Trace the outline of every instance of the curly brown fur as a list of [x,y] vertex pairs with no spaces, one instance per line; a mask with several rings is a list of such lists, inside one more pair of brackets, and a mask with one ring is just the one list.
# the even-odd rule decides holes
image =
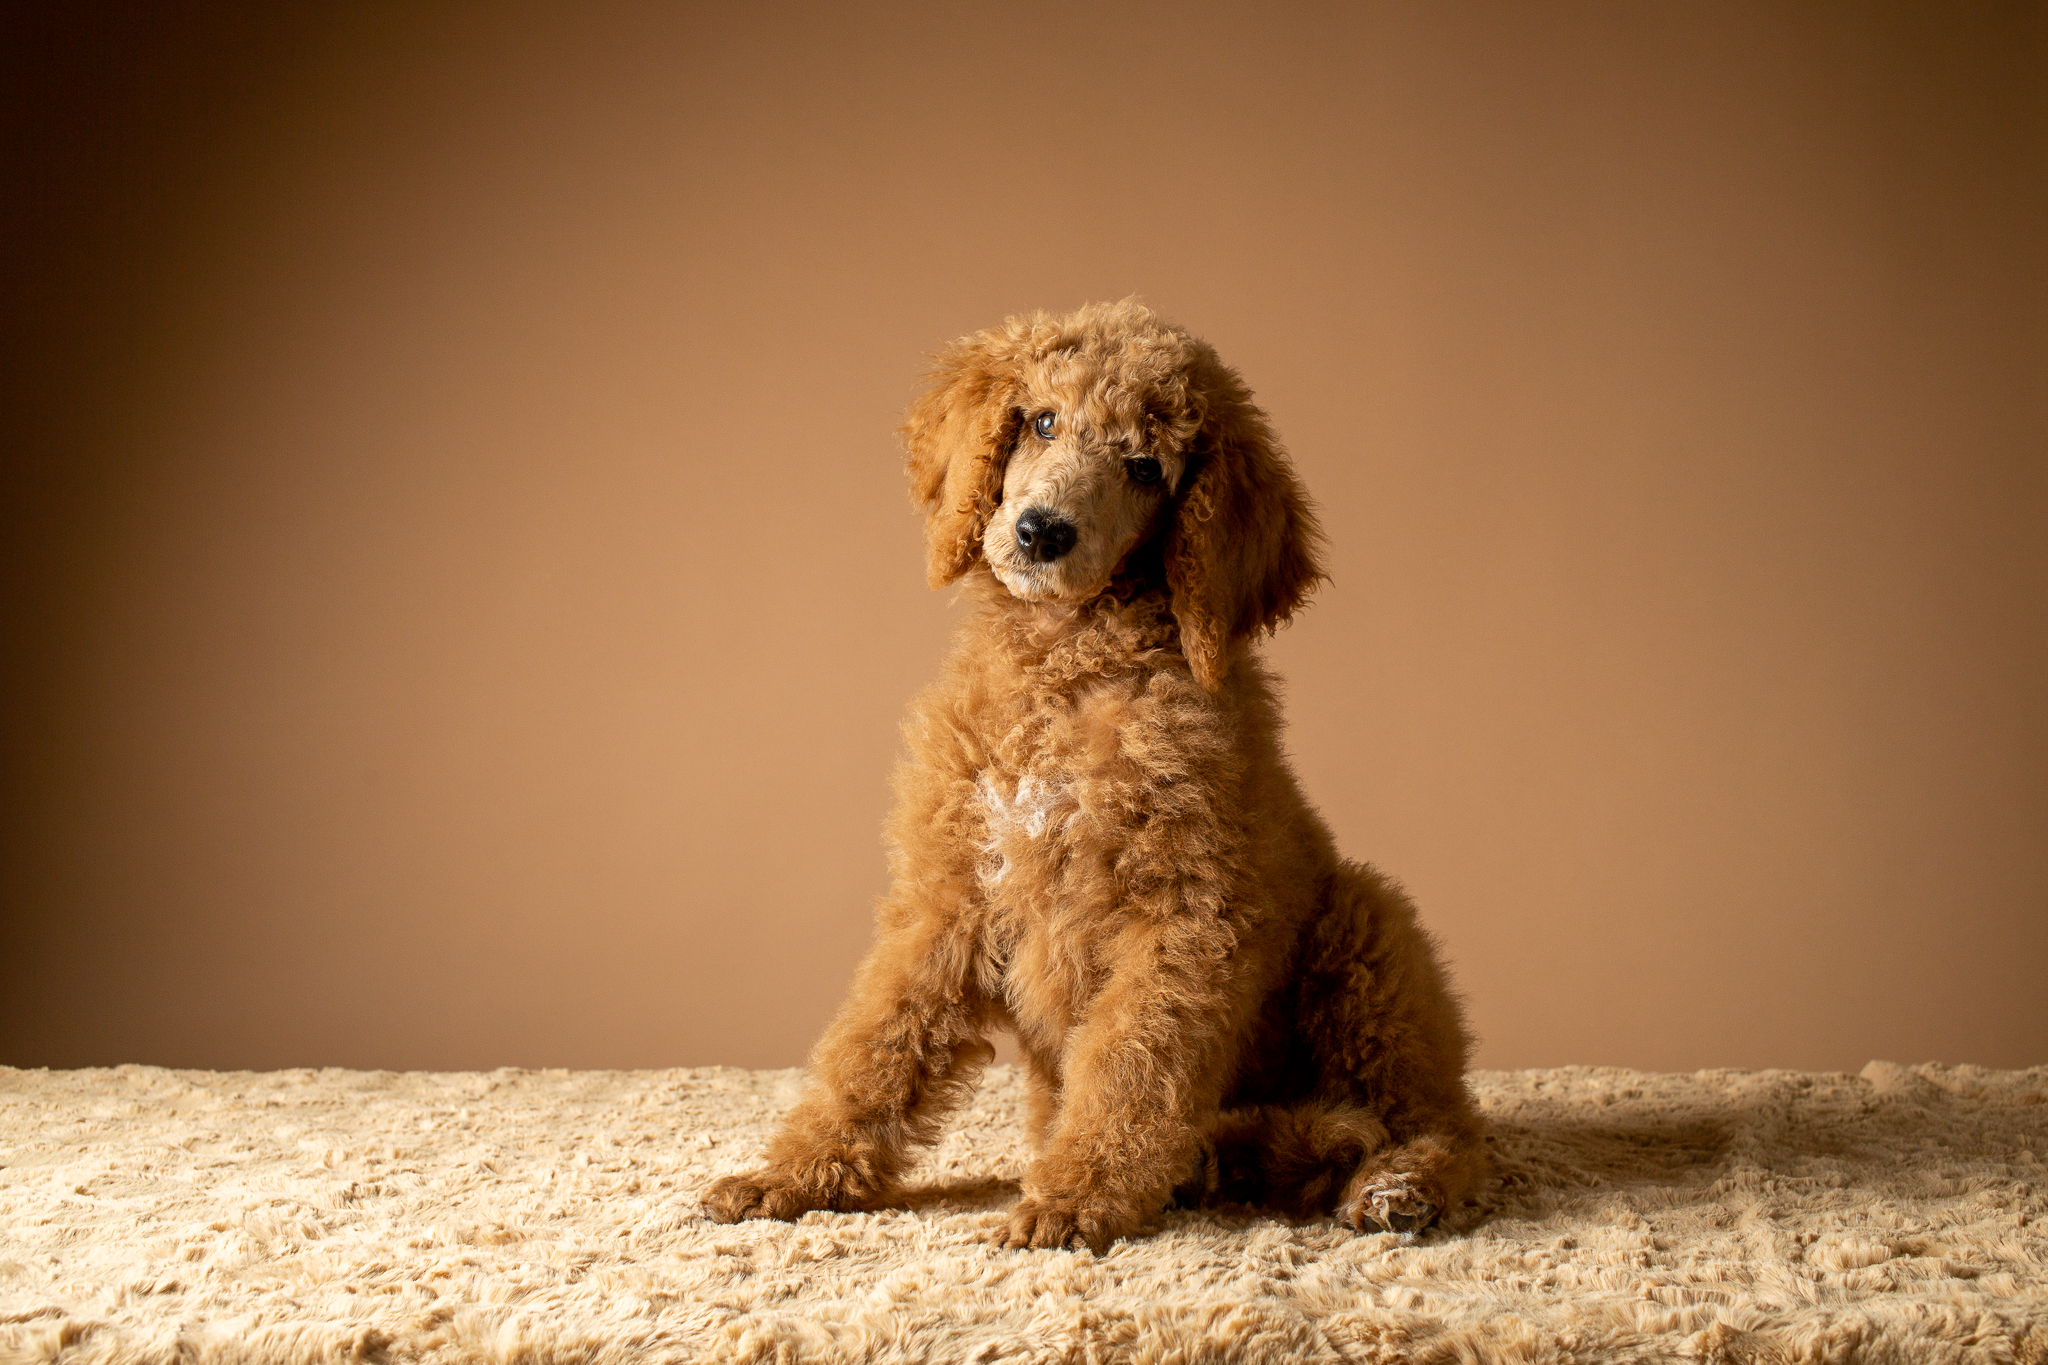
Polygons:
[[903,424],[914,501],[926,515],[929,576],[935,586],[961,580],[973,608],[939,681],[913,702],[889,832],[894,885],[877,910],[876,941],[812,1059],[807,1089],[756,1171],[713,1184],[703,1206],[718,1221],[867,1207],[886,1199],[917,1145],[930,1142],[991,1054],[991,1031],[1013,1030],[1029,1070],[1035,1159],[999,1241],[1011,1247],[1094,1247],[1146,1229],[1170,1197],[1267,1203],[1301,1215],[1333,1213],[1357,1230],[1414,1230],[1467,1201],[1485,1172],[1481,1124],[1463,1080],[1468,1037],[1429,938],[1402,892],[1373,869],[1341,859],[1283,759],[1274,686],[1250,645],[1299,607],[1317,580],[1318,528],[1294,474],[1246,387],[1209,346],[1129,300],[1057,317],[1033,313],[952,344]]

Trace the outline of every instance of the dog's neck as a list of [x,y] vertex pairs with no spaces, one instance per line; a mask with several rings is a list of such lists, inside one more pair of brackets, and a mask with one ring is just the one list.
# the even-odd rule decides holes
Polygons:
[[984,566],[971,573],[963,586],[987,635],[995,637],[1018,674],[1043,687],[1060,688],[1086,679],[1159,667],[1180,658],[1178,630],[1164,588],[1139,584],[1115,584],[1091,599],[1074,603],[1032,602],[1015,597]]

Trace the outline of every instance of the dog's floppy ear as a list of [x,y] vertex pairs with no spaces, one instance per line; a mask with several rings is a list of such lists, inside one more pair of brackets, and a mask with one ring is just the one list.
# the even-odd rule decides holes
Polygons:
[[937,355],[930,388],[911,404],[899,429],[906,451],[912,501],[926,516],[927,574],[933,588],[949,583],[966,571],[980,551],[981,538],[1000,497],[1006,463],[1022,418],[1015,406],[1017,387],[1014,362],[987,332],[951,344]]
[[1166,574],[1184,653],[1197,680],[1210,692],[1219,687],[1241,642],[1286,622],[1323,576],[1316,557],[1322,538],[1302,488],[1244,382],[1210,353],[1195,365],[1194,387],[1204,413],[1193,445],[1193,477],[1180,500],[1166,546]]

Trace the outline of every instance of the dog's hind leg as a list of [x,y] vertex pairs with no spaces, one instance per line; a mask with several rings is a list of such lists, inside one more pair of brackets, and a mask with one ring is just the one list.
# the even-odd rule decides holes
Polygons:
[[1472,1137],[1432,1133],[1381,1149],[1360,1162],[1345,1185],[1336,1210],[1339,1219],[1358,1231],[1418,1231],[1431,1225],[1443,1214],[1462,1204],[1485,1172],[1484,1146]]
[[1348,865],[1333,883],[1330,908],[1304,939],[1305,971],[1320,987],[1301,1012],[1319,1062],[1318,1092],[1368,1107],[1384,1121],[1390,1139],[1348,1171],[1336,1214],[1357,1230],[1416,1231],[1464,1204],[1483,1183],[1487,1167],[1484,1125],[1463,1079],[1469,1040],[1431,939],[1418,923],[1412,904],[1394,883],[1361,865]]
[[1298,1217],[1334,1216],[1357,1231],[1419,1232],[1462,1203],[1484,1174],[1483,1145],[1472,1135],[1431,1134],[1396,1143],[1377,1114],[1359,1105],[1333,1101],[1312,1101],[1294,1105],[1253,1106],[1224,1112],[1210,1131],[1190,1174],[1175,1188],[1174,1200],[1181,1207],[1222,1204],[1264,1205]]
[[1379,1117],[1367,1108],[1342,1102],[1311,1101],[1295,1105],[1252,1106],[1223,1112],[1211,1129],[1193,1172],[1175,1191],[1175,1201],[1184,1206],[1221,1203],[1270,1205],[1298,1216],[1325,1215],[1337,1207],[1347,1177],[1387,1146],[1390,1137]]

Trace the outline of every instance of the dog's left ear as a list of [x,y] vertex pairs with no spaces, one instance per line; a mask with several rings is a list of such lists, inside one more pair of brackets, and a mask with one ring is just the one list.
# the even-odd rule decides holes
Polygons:
[[1194,476],[1180,500],[1165,548],[1166,573],[1183,651],[1197,680],[1208,691],[1218,689],[1242,643],[1287,621],[1323,576],[1317,557],[1322,537],[1302,487],[1243,381],[1209,352],[1194,368],[1195,390],[1205,409],[1194,445]]
[[930,388],[911,404],[898,431],[906,447],[912,502],[926,515],[927,579],[935,589],[957,579],[975,560],[989,518],[998,504],[1008,457],[1022,420],[1016,406],[1015,361],[987,332],[954,343],[938,354]]

